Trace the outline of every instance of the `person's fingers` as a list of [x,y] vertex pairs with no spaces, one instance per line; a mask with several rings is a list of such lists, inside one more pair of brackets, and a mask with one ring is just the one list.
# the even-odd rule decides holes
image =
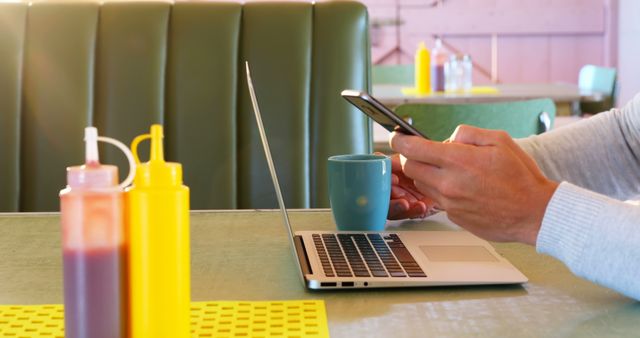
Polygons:
[[407,176],[404,172],[404,167],[407,160],[407,159],[401,156],[402,161],[403,173],[403,177],[401,180],[399,185],[403,188],[408,192],[411,193],[419,199],[423,197],[415,188],[412,178]]
[[426,214],[428,210],[427,206],[422,202],[418,202],[414,204],[405,212],[406,219],[407,218],[420,218],[425,217]]
[[392,170],[392,172],[401,172],[402,170],[401,165],[400,158],[399,154],[395,154],[391,156]]
[[394,220],[399,219],[403,219],[407,218],[405,215],[410,208],[409,204],[406,200],[402,199],[392,199],[390,201],[388,214],[387,219]]
[[415,197],[415,195],[408,191],[404,188],[400,186],[392,186],[391,191],[391,199],[404,199],[408,201],[408,203],[412,204],[419,200]]
[[404,172],[404,166],[405,164],[408,160],[408,158],[402,155],[400,155],[400,161],[403,172]]
[[482,146],[504,146],[508,148],[517,155],[520,160],[531,170],[538,170],[537,164],[535,162],[526,152],[516,144],[507,132],[495,130],[489,130],[466,125],[461,125],[456,128],[450,139],[454,142]]
[[465,125],[460,125],[455,130],[450,139],[454,142],[479,145],[502,145],[508,147],[513,152],[514,152],[527,168],[535,172],[540,171],[536,163],[506,132],[502,131],[488,130]]
[[439,182],[443,181],[443,176],[442,169],[434,166],[417,161],[408,159],[403,161],[403,170],[406,176],[411,179],[415,181],[419,181],[425,184],[429,185],[433,187],[437,186]]
[[406,191],[401,187],[400,186],[392,185],[391,188],[391,199],[404,198],[405,194],[406,196]]
[[393,150],[401,154],[401,159],[403,157],[416,160],[437,166],[441,166],[446,163],[448,150],[447,149],[448,146],[440,142],[436,142],[419,137],[406,135],[394,132],[391,136],[390,143]]
[[429,198],[424,198],[421,200],[414,200],[411,202],[404,198],[394,198],[392,197],[390,201],[389,209],[387,218],[391,220],[407,219],[412,218],[423,218],[442,210]]
[[399,186],[404,190],[407,195],[409,195],[413,196],[416,200],[420,200],[424,199],[424,195],[416,189],[416,188],[412,180],[408,179],[406,180],[411,183],[407,184],[403,184]]
[[399,179],[398,175],[392,173],[391,176],[391,184],[394,185],[398,185],[400,183],[400,179]]
[[415,184],[417,189],[422,192],[425,196],[429,196],[428,199],[426,197],[427,202],[430,202],[431,207],[435,207],[440,210],[445,210],[447,204],[446,200],[442,195],[436,188],[426,184],[416,181]]
[[406,200],[391,200],[388,214],[387,219],[394,220],[410,219],[412,218],[425,217],[428,212],[428,207],[423,202],[418,202],[412,205],[408,204]]
[[512,139],[507,132],[498,130],[489,130],[467,125],[459,125],[455,130],[450,138],[451,141],[455,143],[460,143],[481,146],[500,145]]

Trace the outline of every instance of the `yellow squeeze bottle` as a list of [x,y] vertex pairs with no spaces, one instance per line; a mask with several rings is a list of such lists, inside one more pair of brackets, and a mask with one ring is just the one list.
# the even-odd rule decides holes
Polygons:
[[[163,154],[163,131],[161,125],[152,125],[150,134],[141,135],[135,138],[131,147],[137,167],[133,185],[126,192],[127,217],[129,224],[129,254],[130,338],[190,338],[190,250],[189,211],[189,189],[182,184],[182,166],[178,163],[165,162]],[[151,139],[150,161],[141,164],[137,153],[138,144],[145,139]]]
[[431,92],[431,80],[430,76],[431,66],[430,67],[431,60],[429,51],[426,47],[424,42],[421,42],[416,52],[415,57],[415,84],[416,90],[418,94],[427,94]]

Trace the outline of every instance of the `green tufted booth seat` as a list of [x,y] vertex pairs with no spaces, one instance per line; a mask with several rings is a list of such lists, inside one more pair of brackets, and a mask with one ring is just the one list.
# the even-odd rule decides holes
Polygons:
[[[103,135],[117,138],[127,144],[137,135],[146,133],[152,123],[164,123],[166,158],[184,164],[184,181],[191,189],[191,209],[274,208],[276,201],[259,140],[244,77],[243,60],[249,61],[287,206],[292,208],[327,207],[326,160],[329,155],[344,153],[365,153],[371,151],[370,123],[339,96],[343,88],[369,89],[369,68],[368,13],[362,4],[350,1],[334,1],[313,3],[260,1],[243,4],[235,2],[71,2],[0,3],[0,211],[58,211],[58,191],[65,186],[65,167],[83,162],[83,127],[94,124]],[[101,160],[127,170],[126,161],[116,148],[101,148]]]

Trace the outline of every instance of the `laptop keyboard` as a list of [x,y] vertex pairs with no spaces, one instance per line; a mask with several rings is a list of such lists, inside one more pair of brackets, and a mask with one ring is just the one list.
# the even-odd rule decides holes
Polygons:
[[387,234],[383,235],[377,234],[313,234],[312,237],[325,274],[328,277],[427,277],[401,241],[397,234]]

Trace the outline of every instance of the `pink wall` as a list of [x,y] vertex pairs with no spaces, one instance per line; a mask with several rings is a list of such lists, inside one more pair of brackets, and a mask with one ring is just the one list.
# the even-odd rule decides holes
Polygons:
[[[617,58],[617,0],[445,0],[437,7],[428,7],[435,0],[361,0],[368,6],[372,22],[395,19],[399,4],[399,16],[403,23],[400,27],[400,43],[403,51],[381,61],[381,63],[413,63],[413,52],[419,41],[426,41],[428,46],[433,46],[433,34],[441,34],[446,42],[465,53],[469,53],[475,62],[490,73],[492,64],[492,46],[497,50],[497,76],[500,83],[557,82],[577,82],[578,70],[585,64],[616,66]],[[395,26],[383,26],[378,31],[379,41],[372,48],[372,60],[376,63],[397,44]],[[490,76],[474,71],[474,83],[490,83]],[[376,31],[372,29],[372,39],[375,44]]]

